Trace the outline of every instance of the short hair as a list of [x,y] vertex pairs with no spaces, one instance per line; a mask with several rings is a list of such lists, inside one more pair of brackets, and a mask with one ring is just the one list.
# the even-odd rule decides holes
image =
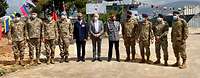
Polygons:
[[165,17],[161,14],[158,14],[158,17],[163,18]]
[[173,11],[173,14],[180,14],[180,12],[178,11]]
[[98,13],[94,13],[93,16],[94,17],[95,16],[99,17],[99,14]]
[[132,15],[132,12],[131,11],[127,11],[127,15]]
[[76,15],[78,16],[82,16],[84,15],[80,12]]
[[20,13],[16,13],[15,16],[17,17],[21,17],[21,14]]

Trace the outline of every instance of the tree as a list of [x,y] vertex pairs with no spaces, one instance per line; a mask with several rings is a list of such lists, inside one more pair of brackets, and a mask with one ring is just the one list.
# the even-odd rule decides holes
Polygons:
[[5,16],[6,12],[7,7],[8,9],[8,5],[6,1],[6,0],[0,0],[0,17]]

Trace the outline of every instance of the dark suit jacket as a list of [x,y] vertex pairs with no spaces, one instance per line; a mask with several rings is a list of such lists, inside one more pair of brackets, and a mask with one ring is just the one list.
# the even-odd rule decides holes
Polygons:
[[74,37],[73,38],[77,40],[75,41],[84,41],[82,40],[87,39],[88,35],[88,28],[89,30],[88,24],[84,21],[82,21],[81,25],[80,22],[77,20],[74,24],[74,30],[73,35]]
[[97,38],[103,39],[102,38],[104,31],[104,26],[102,21],[98,20],[99,28],[99,32],[96,33],[95,28],[94,22],[92,21],[91,20],[90,24],[89,28],[90,26],[89,31],[91,35],[90,36],[91,39],[95,39],[97,37],[93,36],[96,34],[100,34],[101,35]]

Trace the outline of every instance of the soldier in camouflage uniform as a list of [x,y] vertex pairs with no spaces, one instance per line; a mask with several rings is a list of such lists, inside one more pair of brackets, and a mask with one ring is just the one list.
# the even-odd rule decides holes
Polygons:
[[[15,64],[19,64],[18,63],[23,66],[25,65],[23,60],[24,58],[25,43],[27,33],[26,35],[26,27],[24,21],[21,20],[21,15],[18,13],[16,13],[16,17],[11,23],[11,34],[12,42],[13,46],[12,47],[14,54]],[[20,62],[19,60],[20,58]]]
[[168,62],[168,45],[167,36],[169,28],[169,26],[167,22],[162,19],[165,17],[161,14],[159,14],[156,22],[153,26],[153,28],[155,39],[155,48],[157,60],[157,61],[153,63],[155,64],[160,64],[161,54],[160,56],[160,52],[161,46],[164,54],[164,59],[165,63],[164,63],[166,67],[168,65],[167,60]]
[[44,37],[43,35],[44,39],[45,46],[47,53],[46,57],[47,55],[47,64],[51,64],[49,63],[53,64],[56,62],[54,62],[55,50],[55,41],[57,36],[56,32],[57,34],[57,30],[56,21],[49,19],[50,20],[46,19],[45,20],[43,29],[44,33]]
[[29,50],[30,64],[31,64],[35,63],[33,62],[34,54],[34,47],[36,50],[36,62],[37,64],[41,64],[40,59],[39,61],[40,57],[40,54],[41,50],[40,52],[41,45],[42,31],[43,23],[41,19],[39,18],[37,18],[37,13],[33,12],[32,13],[32,17],[31,15],[30,19],[27,20],[28,35],[29,37],[28,42]]
[[[149,63],[150,63],[150,42],[153,43],[153,35],[152,24],[148,19],[148,15],[146,14],[142,14],[142,17],[145,19],[138,25],[140,25],[139,28],[140,26],[139,31],[139,45],[142,59],[143,60],[139,63],[146,63],[144,62]],[[147,62],[145,59],[145,52],[146,50]]]
[[[174,21],[172,23],[172,27],[171,38],[173,39],[171,39],[174,52],[176,59],[176,63],[172,65],[175,66],[179,66],[179,68],[184,69],[182,68],[186,68],[186,60],[187,56],[185,51],[186,47],[186,40],[188,37],[188,33],[189,33],[187,24],[185,20],[180,18],[179,15],[180,13],[178,11],[174,11],[173,14],[173,19]],[[180,55],[182,59],[183,60],[182,65],[180,65]]]
[[128,61],[126,62],[130,61],[130,51],[132,54],[132,60],[136,59],[135,58],[135,52],[136,54],[135,50],[135,46],[137,37],[136,35],[137,31],[138,23],[136,19],[132,18],[132,13],[128,11],[127,13],[127,17],[126,21],[122,24],[122,33],[124,41],[124,44],[126,49],[127,57],[125,61]]
[[67,18],[66,14],[61,14],[61,19],[58,23],[59,36],[60,40],[59,38],[59,44],[61,53],[60,54],[61,58],[60,63],[64,62],[62,61],[69,62],[68,57],[69,55],[68,50],[70,43],[70,38],[72,38],[73,32],[73,26],[70,20],[70,19]]

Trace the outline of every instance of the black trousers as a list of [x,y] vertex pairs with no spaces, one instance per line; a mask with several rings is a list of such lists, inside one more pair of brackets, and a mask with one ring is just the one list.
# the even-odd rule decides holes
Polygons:
[[108,60],[111,60],[112,58],[112,53],[113,45],[115,45],[116,56],[116,60],[119,60],[120,59],[119,46],[119,41],[109,41],[109,47],[108,56]]
[[102,39],[98,38],[92,40],[93,52],[93,59],[100,59],[101,57],[101,45]]
[[[85,51],[86,41],[76,41],[77,51],[77,57],[80,61],[80,59],[85,59]],[[81,54],[81,50],[82,48],[82,52]]]

